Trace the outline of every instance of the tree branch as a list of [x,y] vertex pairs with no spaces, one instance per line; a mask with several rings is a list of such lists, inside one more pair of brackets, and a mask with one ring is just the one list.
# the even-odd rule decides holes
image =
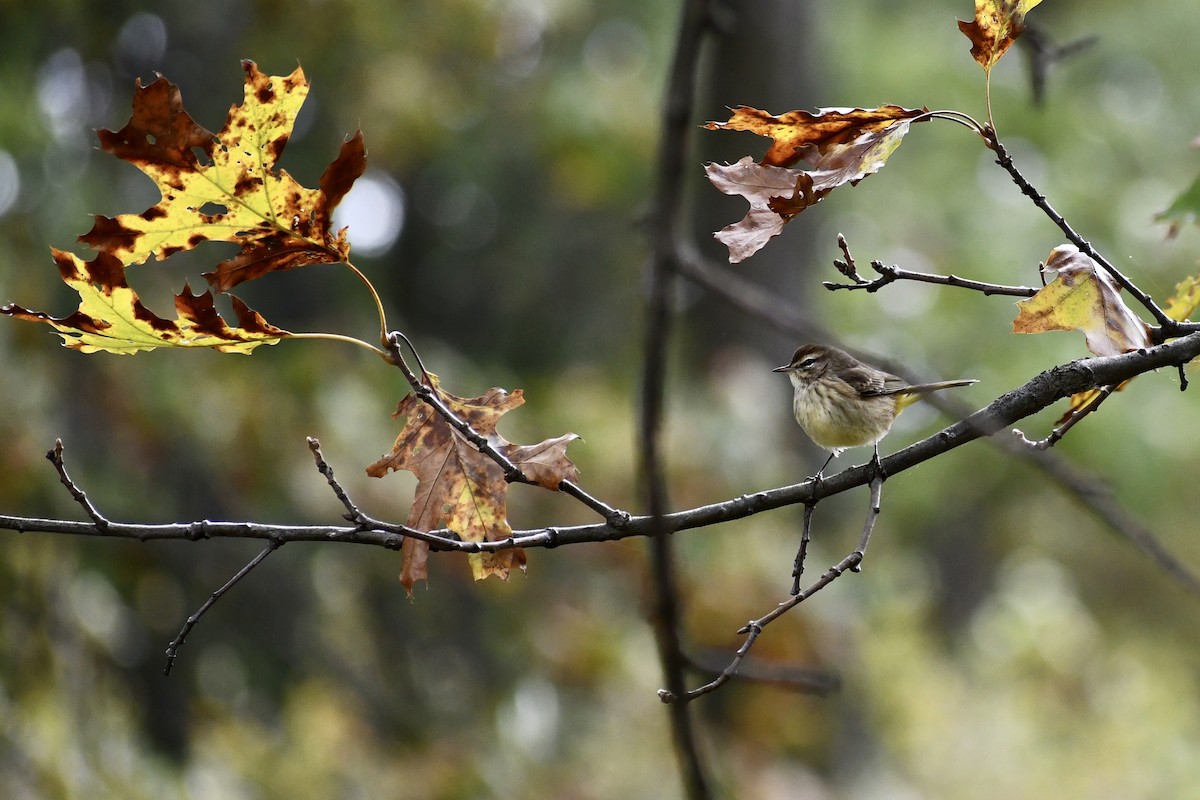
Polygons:
[[[686,665],[679,634],[678,591],[672,547],[663,520],[669,506],[666,472],[662,452],[667,355],[673,320],[672,302],[676,287],[681,235],[680,211],[683,207],[683,179],[690,168],[689,130],[693,124],[696,82],[704,38],[713,30],[712,0],[684,0],[664,100],[663,119],[658,148],[656,186],[651,208],[652,235],[647,270],[648,280],[641,380],[639,455],[640,477],[647,505],[650,530],[655,534],[650,545],[655,636],[666,685],[674,691],[684,691]],[[685,795],[692,800],[711,798],[708,775],[689,710],[681,703],[669,710],[673,741],[678,758]]]
[[[1084,472],[1055,453],[1030,449],[1011,437],[992,437],[988,441],[1011,455],[1030,461],[1112,530],[1127,539],[1193,593],[1200,594],[1200,579],[1172,556],[1148,529],[1122,508],[1100,476]],[[759,318],[781,330],[810,341],[835,342],[835,335],[817,322],[799,313],[794,307],[730,269],[715,264],[694,250],[687,250],[680,265],[681,274],[734,307]],[[970,408],[950,395],[934,394],[925,401],[945,413],[960,418],[968,415]],[[885,369],[906,377],[912,382],[921,382],[921,378],[906,373],[905,366],[874,357],[874,362]],[[1200,323],[1179,323],[1175,332],[1181,336],[1200,333]],[[1175,367],[1182,372],[1182,362]]]
[[1151,312],[1161,329],[1158,333],[1159,339],[1165,339],[1178,334],[1178,323],[1170,317],[1143,291],[1102,255],[1083,237],[1051,206],[1046,197],[1035,188],[1016,167],[1010,155],[999,140],[994,130],[988,127],[984,133],[985,142],[997,155],[996,163],[1008,172],[1014,182],[1054,224],[1058,226],[1072,243],[1103,267],[1112,277],[1147,309]]
[[[228,538],[278,539],[283,543],[302,541],[370,545],[399,550],[405,536],[427,540],[438,550],[465,552],[497,551],[514,547],[549,548],[572,544],[615,541],[633,537],[662,536],[705,527],[796,504],[810,503],[869,483],[876,473],[872,463],[854,466],[819,481],[810,480],[655,517],[651,515],[632,516],[619,527],[606,522],[571,526],[514,531],[512,538],[497,542],[462,542],[447,530],[423,532],[401,525],[372,520],[370,529],[324,525],[280,525],[206,520],[190,523],[141,524],[110,521],[103,528],[92,521],[75,521],[0,515],[0,530],[123,538],[141,541]],[[1200,357],[1200,332],[1144,350],[1113,356],[1083,359],[1049,369],[962,420],[881,460],[881,466],[889,478],[960,446],[998,432],[1068,396],[1091,388],[1118,383],[1162,367],[1172,367]],[[1057,474],[1080,498],[1106,497],[1093,483],[1059,464]],[[1175,575],[1200,595],[1200,582],[1187,573]],[[1040,451],[1034,454],[1039,461],[1052,454]],[[1105,500],[1101,505],[1109,511],[1115,501]]]

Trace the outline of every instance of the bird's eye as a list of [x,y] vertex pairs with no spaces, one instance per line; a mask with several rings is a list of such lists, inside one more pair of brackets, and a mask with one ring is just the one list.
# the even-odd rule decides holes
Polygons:
[[812,367],[819,360],[815,357],[807,357],[799,363],[798,367],[804,369]]

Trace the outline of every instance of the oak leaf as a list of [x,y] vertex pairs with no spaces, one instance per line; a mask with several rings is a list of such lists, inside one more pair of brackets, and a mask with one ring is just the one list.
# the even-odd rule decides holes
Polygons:
[[795,110],[777,116],[752,107],[740,106],[733,108],[728,122],[707,122],[704,127],[710,130],[730,130],[747,131],[772,139],[773,144],[760,163],[766,165],[787,167],[803,162],[815,167],[822,156],[834,149],[852,144],[864,134],[884,132],[898,123],[908,121],[928,113],[928,108],[910,109],[888,103],[876,109],[842,108],[823,108],[813,112]]
[[102,252],[86,264],[74,254],[51,248],[62,280],[79,294],[81,299],[78,310],[66,317],[55,318],[10,304],[0,308],[1,313],[17,318],[48,323],[56,329],[67,347],[89,353],[100,351],[128,354],[164,347],[210,347],[219,351],[247,354],[260,345],[277,343],[290,333],[270,324],[236,297],[231,298],[239,326],[231,327],[218,315],[210,291],[195,296],[187,286],[175,299],[178,318],[173,321],[161,318],[146,309],[135,292],[126,283],[123,264],[115,257]]
[[209,240],[240,243],[242,250],[205,277],[220,292],[265,274],[315,263],[334,263],[346,260],[350,248],[344,230],[332,233],[332,211],[366,167],[361,131],[346,143],[321,178],[319,189],[306,189],[284,170],[275,169],[309,89],[301,68],[282,78],[263,75],[252,61],[244,61],[246,78],[243,103],[230,108],[224,127],[215,137],[184,112],[178,88],[161,76],[145,88],[138,83],[130,122],[118,132],[100,131],[101,148],[137,166],[158,185],[162,199],[143,213],[97,218],[92,230],[79,239],[127,265],[143,263],[152,256],[160,260]]
[[[714,234],[728,248],[730,263],[742,262],[780,233],[787,222],[843,184],[853,185],[880,169],[908,131],[911,122],[927,113],[927,109],[906,109],[892,104],[876,109],[821,109],[816,113],[794,111],[778,116],[746,106],[735,109],[728,123],[707,123],[709,130],[747,130],[772,139],[773,144],[760,164],[748,156],[731,165],[709,164],[704,168],[711,183],[723,193],[743,196],[751,205],[746,217]],[[789,169],[793,164],[804,164],[808,169]]]
[[[421,531],[432,531],[445,526],[465,541],[504,541],[513,533],[506,517],[507,483],[503,469],[490,457],[482,453],[431,406],[412,393],[400,402],[393,416],[408,418],[391,451],[366,468],[368,476],[383,477],[390,470],[409,470],[417,476],[418,484],[407,524]],[[522,390],[510,392],[495,387],[477,398],[462,398],[441,390],[438,376],[426,372],[426,383],[455,415],[509,459],[534,483],[555,491],[563,480],[575,480],[577,470],[565,453],[569,443],[579,437],[570,433],[529,446],[510,444],[495,429],[502,414],[525,403]],[[475,580],[494,575],[506,578],[511,567],[525,567],[525,551],[516,548],[468,555]],[[415,582],[427,579],[428,543],[407,537],[403,543],[401,582],[410,593]]]
[[972,42],[971,54],[986,72],[990,71],[1025,29],[1024,17],[1031,9],[1039,4],[1042,0],[975,0],[975,18],[971,21],[958,20],[958,27]]
[[1061,245],[1053,250],[1042,268],[1044,274],[1057,273],[1055,278],[1030,299],[1016,302],[1020,312],[1013,323],[1013,333],[1039,333],[1058,330],[1082,330],[1088,350],[1099,357],[1115,355],[1152,345],[1149,326],[1125,304],[1116,281],[1091,258],[1072,245]]

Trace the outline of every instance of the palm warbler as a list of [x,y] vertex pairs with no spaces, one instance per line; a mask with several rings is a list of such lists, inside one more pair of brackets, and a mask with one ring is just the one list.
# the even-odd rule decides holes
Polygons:
[[875,460],[878,464],[878,442],[888,433],[898,413],[928,393],[946,388],[969,385],[978,381],[970,379],[911,385],[899,377],[867,365],[838,348],[816,344],[806,344],[796,350],[790,363],[772,370],[787,374],[794,388],[793,409],[796,420],[815,444],[832,452],[830,456],[817,474],[819,478],[829,462],[847,448],[871,444],[875,446]]

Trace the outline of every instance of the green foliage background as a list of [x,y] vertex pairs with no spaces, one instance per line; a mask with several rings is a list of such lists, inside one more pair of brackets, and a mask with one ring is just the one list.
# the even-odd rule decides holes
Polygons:
[[[524,386],[530,403],[504,420],[507,439],[529,441],[573,429],[585,488],[635,511],[633,438],[644,239],[663,82],[677,8],[628,0],[453,0],[439,2],[0,3],[0,149],[19,174],[19,195],[0,217],[0,299],[66,314],[75,304],[53,270],[46,246],[68,247],[95,215],[143,210],[156,196],[137,170],[94,150],[92,128],[123,125],[135,76],[168,75],[198,122],[214,129],[241,94],[240,57],[280,75],[302,62],[314,92],[282,165],[310,186],[356,126],[365,130],[371,167],[403,189],[404,231],[388,253],[355,259],[382,291],[391,314],[452,392]],[[284,547],[222,601],[193,632],[170,679],[162,678],[163,650],[186,616],[259,549],[254,542],[145,543],[6,533],[0,553],[0,796],[51,798],[517,797],[658,798],[678,795],[644,598],[643,542],[532,552],[529,575],[474,585],[462,560],[441,556],[412,604],[397,582],[398,555],[336,544]],[[1200,603],[1033,470],[979,442],[891,480],[867,565],[767,631],[754,654],[839,672],[845,689],[827,700],[739,682],[695,705],[718,781],[730,797],[1191,798],[1200,772]],[[243,359],[210,353],[156,353],[130,358],[67,352],[40,326],[0,323],[0,513],[79,517],[42,454],[61,436],[72,472],[109,517],[141,521],[212,519],[335,523],[342,511],[313,467],[303,437],[316,434],[343,482],[370,514],[404,519],[412,482],[368,479],[361,469],[389,448],[398,426],[387,416],[405,390],[395,370],[331,342],[289,342]],[[1011,336],[1011,301],[907,284],[872,295],[823,292],[840,230],[860,259],[1005,283],[1035,283],[1037,262],[1063,239],[961,128],[918,125],[879,176],[829,197],[739,270],[826,323],[843,341],[945,377],[979,377],[967,396],[980,405],[1049,366],[1084,354],[1080,335]],[[1192,3],[1172,0],[1146,10],[1123,2],[1042,3],[1029,20],[1060,41],[1096,34],[1094,46],[1052,70],[1045,105],[1035,108],[1018,48],[994,72],[997,127],[1019,164],[1077,228],[1160,300],[1196,266],[1197,231],[1167,241],[1154,219],[1199,171],[1200,96]],[[738,5],[703,82],[703,119],[739,102],[771,109],[897,103],[982,113],[982,77],[952,19],[971,15],[970,3],[819,2]],[[788,416],[787,385],[769,372],[797,343],[688,287],[671,385],[672,501],[680,507],[798,481],[818,462]],[[1173,374],[1143,376],[1056,449],[1101,475],[1181,560],[1200,570],[1194,487],[1200,414]],[[784,596],[799,528],[798,509],[676,537],[692,648],[729,656],[740,640],[732,632]],[[280,326],[371,337],[375,317],[359,283],[333,268],[269,277],[239,294]],[[754,136],[700,132],[692,188],[697,242],[719,259],[707,232],[739,218],[744,207],[702,185],[701,160],[762,152]],[[866,494],[821,504],[812,564],[832,563],[855,545]],[[205,247],[191,257],[140,267],[130,278],[154,309],[225,254]],[[515,486],[510,511],[515,528],[589,520],[577,503]],[[939,424],[932,410],[912,408],[884,447],[893,450]],[[1056,415],[1048,411],[1023,428],[1042,436]]]

